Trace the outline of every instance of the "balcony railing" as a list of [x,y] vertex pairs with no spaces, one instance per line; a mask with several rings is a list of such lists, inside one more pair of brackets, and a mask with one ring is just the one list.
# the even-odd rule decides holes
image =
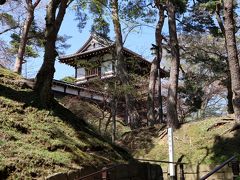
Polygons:
[[93,68],[95,69],[86,70],[85,78],[86,77],[87,78],[97,76],[99,75],[99,69],[97,68]]

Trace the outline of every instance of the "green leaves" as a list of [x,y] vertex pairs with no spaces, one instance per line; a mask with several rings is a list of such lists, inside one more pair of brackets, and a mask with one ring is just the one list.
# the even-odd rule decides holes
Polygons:
[[78,21],[78,25],[77,25],[79,29],[80,33],[84,27],[85,27],[87,19],[87,16],[85,12],[84,11],[86,10],[87,6],[87,1],[83,0],[78,0],[74,6],[74,10],[76,11],[76,16],[77,17],[74,19]]
[[184,17],[182,21],[182,25],[181,23],[180,26],[182,29],[184,31],[188,33],[197,32],[203,33],[208,31],[209,30],[213,32],[216,32],[216,29],[218,29],[215,24],[211,14],[210,12],[205,10],[206,9],[201,8],[198,6],[196,6],[189,11],[189,15]]
[[87,69],[88,70],[89,70],[99,67],[100,64],[96,61],[92,61],[84,60],[79,61],[77,58],[75,62],[78,68],[79,67],[83,67]]
[[96,15],[103,15],[104,11],[104,8],[107,7],[108,3],[108,0],[93,0],[91,4],[90,2],[89,8],[90,12],[94,13]]
[[93,21],[92,28],[91,26],[91,31],[92,33],[96,33],[101,36],[107,39],[109,38],[108,35],[110,31],[109,24],[103,17],[103,16],[100,15],[99,17],[95,17]]
[[176,9],[176,12],[179,14],[181,14],[185,12],[186,10],[188,0],[172,0],[173,3]]
[[17,25],[17,23],[13,17],[13,16],[7,13],[0,13],[0,22],[4,25],[6,25],[10,27],[13,27]]
[[185,105],[189,106],[189,111],[191,112],[195,112],[199,109],[201,109],[202,99],[203,94],[204,96],[203,88],[203,84],[202,86],[201,80],[203,80],[203,78],[201,78],[205,75],[195,73],[190,71],[191,72],[186,73],[184,79],[184,86],[180,87],[179,86],[180,97],[184,99],[185,101]]
[[75,78],[70,76],[67,76],[62,79],[60,80],[68,83],[75,83],[76,79]]
[[129,22],[136,23],[142,21],[146,23],[154,23],[156,20],[156,10],[153,8],[151,6],[153,2],[148,0],[147,1],[143,0],[134,0],[126,1],[126,0],[122,2],[120,10],[120,14],[121,18]]
[[89,11],[92,13],[93,17],[93,21],[91,29],[92,34],[93,33],[95,33],[103,37],[108,39],[109,38],[108,35],[110,31],[109,25],[110,27],[109,21],[108,23],[106,19],[107,13],[106,13],[108,5],[108,0],[93,0],[91,4],[90,2],[89,9]]
[[[20,42],[20,36],[14,33],[11,36],[12,40],[10,41],[11,47],[10,51],[11,51],[12,54],[17,54]],[[28,43],[27,43],[24,56],[27,57],[31,57],[35,58],[39,56],[38,53],[31,44],[31,43],[29,40]]]
[[67,40],[71,38],[71,36],[63,35],[62,36],[58,35],[56,43],[58,54],[64,54],[64,51],[69,48],[71,47],[71,45],[66,43]]
[[208,0],[206,1],[201,3],[200,6],[205,9],[211,12],[212,14],[216,9],[216,5],[218,4],[222,4],[220,0]]

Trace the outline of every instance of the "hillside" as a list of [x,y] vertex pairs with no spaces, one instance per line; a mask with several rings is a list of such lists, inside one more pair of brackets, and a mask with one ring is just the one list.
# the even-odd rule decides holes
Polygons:
[[[64,106],[72,112],[78,117],[82,119],[90,124],[94,130],[106,138],[110,140],[111,139],[112,129],[112,121],[110,113],[110,106],[103,103],[97,103],[93,101],[89,100],[84,100],[75,96],[66,96],[57,100],[65,105]],[[119,139],[125,132],[129,132],[130,130],[129,126],[125,125],[124,122],[123,117],[119,116],[116,116],[116,138]]]
[[6,69],[0,68],[0,176],[1,178],[16,179],[16,178],[23,179],[27,178],[31,179],[43,177],[58,172],[64,172],[73,169],[78,169],[85,166],[101,166],[105,164],[109,164],[115,162],[121,162],[131,158],[127,152],[109,143],[96,133],[81,119],[73,114],[73,113],[56,102],[54,108],[50,110],[41,109],[38,105],[37,101],[31,89],[27,88],[23,80],[19,75],[12,73]]
[[[190,164],[218,164],[226,160],[234,155],[240,156],[240,136],[239,129],[231,132],[229,130],[234,126],[234,122],[231,116],[226,117],[210,118],[199,121],[191,122],[183,124],[180,129],[176,130],[174,133],[175,157],[176,162],[181,159],[181,161]],[[160,129],[159,127],[157,128],[152,127],[152,128],[143,129],[130,133],[126,133],[123,138],[121,144],[126,146],[133,153],[135,157],[140,158],[152,159],[157,160],[168,160],[168,155],[167,133],[165,128]]]
[[[118,147],[113,145],[96,133],[98,131],[105,136],[110,137],[111,129],[111,123],[106,126],[109,118],[109,112],[100,105],[92,102],[83,101],[77,98],[67,97],[60,100],[68,109],[55,102],[55,107],[51,110],[46,110],[39,107],[36,99],[31,89],[27,87],[22,77],[7,70],[0,68],[0,174],[0,178],[7,179],[25,178],[34,179],[47,176],[56,172],[63,172],[87,166],[99,167],[108,164],[116,162],[122,162],[132,158],[127,152]],[[195,165],[206,164],[217,164],[234,155],[240,156],[240,134],[238,129],[232,132],[228,131],[234,124],[232,117],[227,117],[209,118],[204,120],[186,123],[179,129],[174,132],[175,154],[175,161],[181,159],[182,162]],[[158,160],[168,160],[168,151],[166,129],[162,126],[158,126],[131,131],[121,123],[119,116],[117,128],[118,129],[117,136],[122,139],[117,142],[128,149],[137,158],[142,158]]]

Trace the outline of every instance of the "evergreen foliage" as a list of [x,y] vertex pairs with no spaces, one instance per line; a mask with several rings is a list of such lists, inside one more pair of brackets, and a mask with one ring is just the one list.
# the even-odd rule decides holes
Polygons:
[[60,80],[68,83],[75,83],[76,79],[75,78],[70,76],[67,76],[63,78]]
[[6,13],[2,12],[4,13],[0,13],[0,23],[1,21],[2,25],[6,25],[10,27],[13,27],[17,25],[17,23],[13,16],[10,14]]

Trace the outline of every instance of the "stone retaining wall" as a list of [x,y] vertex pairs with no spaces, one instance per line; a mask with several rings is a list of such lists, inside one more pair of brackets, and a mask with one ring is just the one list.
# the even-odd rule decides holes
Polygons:
[[[167,166],[163,167],[163,171],[161,166],[155,164],[143,163],[131,163],[129,164],[124,164],[120,165],[117,169],[110,169],[108,172],[108,176],[110,180],[164,180],[169,180],[168,174],[168,170]],[[47,180],[75,180],[86,175],[93,173],[101,169],[92,168],[92,167],[88,167],[82,169],[69,171],[68,173],[57,173],[52,175],[45,178]],[[184,168],[185,180],[197,180],[205,175],[212,170],[216,166],[212,165],[185,165]],[[208,180],[232,180],[233,176],[232,172],[231,167],[226,166],[215,174],[208,178]],[[92,177],[83,180],[98,180],[102,179],[102,173],[99,174]],[[180,172],[178,167],[178,179],[180,179]]]
[[[107,180],[163,180],[163,175],[162,170],[160,165],[153,164],[147,163],[132,163],[128,164],[122,164],[115,168],[108,170],[104,173],[100,173],[91,177],[84,179],[85,180],[96,180],[105,179],[102,177],[107,176]],[[73,170],[66,173],[57,173],[52,175],[45,178],[45,180],[75,180],[87,175],[95,172],[101,169],[96,169],[89,167],[77,170]]]

